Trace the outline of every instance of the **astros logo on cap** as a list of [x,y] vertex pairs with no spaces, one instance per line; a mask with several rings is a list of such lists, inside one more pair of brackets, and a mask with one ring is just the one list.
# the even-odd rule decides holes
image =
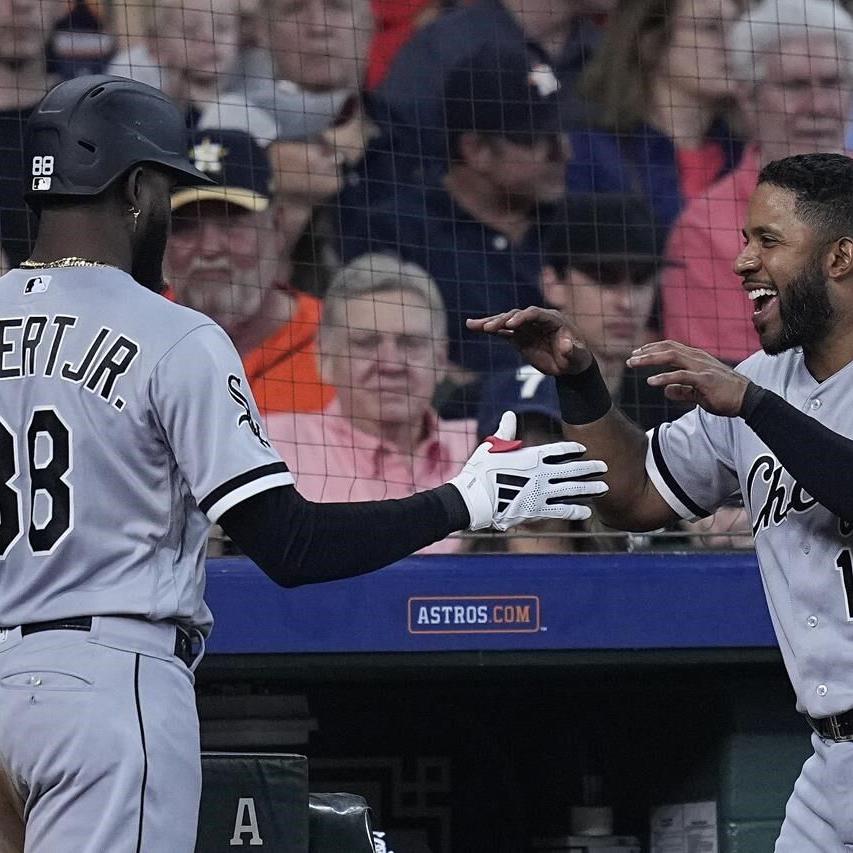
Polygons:
[[189,150],[189,158],[194,161],[195,168],[206,173],[217,174],[222,173],[222,162],[229,150],[219,143],[211,141],[209,138],[205,138]]
[[538,63],[531,68],[528,77],[528,81],[530,85],[535,86],[541,98],[546,98],[561,89],[561,85],[555,74],[550,66],[544,63]]

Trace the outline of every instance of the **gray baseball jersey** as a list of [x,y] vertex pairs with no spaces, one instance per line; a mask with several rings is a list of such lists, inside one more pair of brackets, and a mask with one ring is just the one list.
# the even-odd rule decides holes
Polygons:
[[114,267],[14,270],[0,278],[0,621],[5,626],[89,615],[138,615],[154,621],[172,619],[208,632],[213,620],[203,601],[205,544],[210,523],[241,500],[266,489],[294,482],[290,472],[266,439],[238,355],[224,332],[206,317],[151,292]]
[[[742,419],[713,416],[698,408],[652,433],[645,466],[659,493],[680,516],[686,519],[708,515],[726,498],[740,490],[752,521],[755,545],[770,612],[786,667],[796,693],[798,709],[818,718],[850,710],[853,701],[853,525],[841,520],[815,501],[789,475],[774,456]],[[807,370],[799,348],[774,357],[757,352],[736,369],[844,437],[853,437],[853,362],[821,384]]]

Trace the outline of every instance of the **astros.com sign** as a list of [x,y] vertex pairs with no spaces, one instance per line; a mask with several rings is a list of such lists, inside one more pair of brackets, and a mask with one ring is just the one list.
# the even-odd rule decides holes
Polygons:
[[410,634],[532,633],[540,630],[540,605],[538,596],[416,596],[408,598],[408,630]]

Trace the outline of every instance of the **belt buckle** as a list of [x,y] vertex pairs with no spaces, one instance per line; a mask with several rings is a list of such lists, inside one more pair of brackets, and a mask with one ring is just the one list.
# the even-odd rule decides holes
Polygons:
[[831,715],[825,719],[830,731],[832,739],[837,742],[843,739],[849,739],[849,736],[842,735],[842,731],[841,726],[836,715]]
[[[853,727],[848,723],[839,719],[839,715],[831,715],[816,721],[818,725],[812,727],[821,738],[835,742],[849,742],[853,741]],[[848,716],[845,714],[840,717]]]

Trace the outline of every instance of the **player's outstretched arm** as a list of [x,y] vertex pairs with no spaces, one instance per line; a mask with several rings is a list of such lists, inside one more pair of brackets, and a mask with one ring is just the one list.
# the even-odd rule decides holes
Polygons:
[[615,408],[592,355],[571,325],[560,312],[536,307],[517,309],[490,317],[467,320],[468,329],[507,338],[529,363],[544,373],[556,377],[566,437],[585,446],[589,457],[606,461],[609,471],[605,479],[610,488],[608,494],[596,502],[598,514],[606,524],[625,530],[650,530],[659,528],[677,517],[653,486],[645,471],[647,439],[644,433]]
[[292,485],[273,488],[238,503],[218,519],[224,530],[252,560],[280,585],[291,586],[339,579],[360,575],[389,564],[459,530],[491,527],[506,530],[530,518],[584,519],[591,514],[586,502],[606,492],[607,486],[600,478],[607,469],[603,462],[582,458],[585,448],[574,442],[558,442],[524,449],[515,439],[515,416],[507,412],[496,435],[488,438],[476,449],[458,476],[443,486],[399,500],[345,503],[315,503],[303,499]]

